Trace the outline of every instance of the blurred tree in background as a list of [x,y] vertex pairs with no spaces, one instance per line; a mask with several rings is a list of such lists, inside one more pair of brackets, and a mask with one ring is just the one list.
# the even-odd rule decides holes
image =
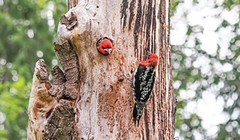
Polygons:
[[177,95],[178,102],[177,104],[176,129],[176,136],[180,136],[180,139],[189,140],[208,140],[212,139],[221,140],[235,140],[240,138],[240,73],[240,20],[240,0],[172,0],[171,33],[172,57],[173,66],[174,88]]
[[0,140],[17,140],[26,139],[26,130],[28,118],[27,115],[27,108],[28,104],[34,65],[39,58],[44,58],[48,65],[51,66],[51,64],[57,63],[53,47],[53,41],[56,37],[57,25],[61,15],[63,12],[67,11],[65,0],[43,0],[39,1],[25,0],[0,0],[0,83]]
[[[172,54],[174,83],[175,92],[178,97],[176,123],[176,136],[180,137],[184,140],[192,139],[201,140],[205,139],[228,140],[236,139],[240,137],[240,87],[239,89],[240,81],[239,77],[240,67],[240,24],[239,20],[240,4],[240,0],[172,0],[171,21],[172,22],[171,33]],[[27,109],[34,64],[40,58],[44,58],[49,67],[57,63],[56,57],[53,48],[53,42],[56,38],[57,25],[61,15],[67,11],[66,7],[65,0],[43,0],[39,1],[25,0],[0,0],[0,101],[0,140],[7,140],[26,139],[27,115]]]

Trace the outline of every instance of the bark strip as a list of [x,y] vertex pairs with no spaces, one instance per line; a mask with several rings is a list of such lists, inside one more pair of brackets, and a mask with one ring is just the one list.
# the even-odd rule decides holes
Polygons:
[[41,59],[36,62],[35,69],[33,77],[32,88],[30,96],[28,114],[29,118],[28,131],[28,140],[44,140],[43,133],[45,130],[45,126],[47,119],[48,116],[51,111],[55,106],[57,103],[55,99],[49,94],[49,90],[51,87],[51,85],[48,78],[48,73],[45,62]]
[[53,79],[53,85],[50,91],[51,95],[55,96],[58,102],[58,103],[49,115],[47,120],[47,124],[45,125],[44,138],[50,140],[54,139],[63,140],[77,140],[78,136],[76,129],[76,123],[75,119],[77,110],[75,106],[76,104],[76,100],[78,97],[79,85],[78,87],[79,81],[79,76],[78,59],[72,45],[68,41],[59,42],[54,44],[55,45],[55,49],[58,55],[60,61],[62,65],[64,72],[57,66],[54,67],[52,71]]

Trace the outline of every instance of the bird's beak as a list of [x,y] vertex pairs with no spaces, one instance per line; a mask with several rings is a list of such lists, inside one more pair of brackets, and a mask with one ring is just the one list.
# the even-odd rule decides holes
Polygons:
[[109,54],[111,54],[112,49],[108,48],[110,49],[103,49]]

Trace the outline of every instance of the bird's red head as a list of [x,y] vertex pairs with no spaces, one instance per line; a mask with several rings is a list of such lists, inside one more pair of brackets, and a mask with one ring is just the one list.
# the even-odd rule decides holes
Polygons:
[[148,59],[147,59],[151,65],[156,66],[158,65],[159,59],[158,55],[151,53],[150,52]]
[[157,67],[159,60],[159,59],[158,55],[151,53],[149,54],[147,59],[140,62],[140,64],[147,66],[152,66]]
[[99,40],[97,44],[97,49],[99,52],[100,53],[104,55],[108,55],[112,53],[113,49],[113,44],[112,40],[111,40],[107,38],[102,38],[104,39]]

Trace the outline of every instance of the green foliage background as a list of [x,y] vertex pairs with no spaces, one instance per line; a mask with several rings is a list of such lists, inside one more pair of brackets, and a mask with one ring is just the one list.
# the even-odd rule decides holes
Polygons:
[[[187,26],[186,34],[178,38],[184,38],[182,43],[178,45],[172,45],[172,58],[174,83],[175,93],[178,99],[176,121],[176,137],[180,137],[180,139],[189,140],[195,139],[200,140],[235,140],[240,139],[240,87],[239,89],[240,81],[240,20],[240,0],[172,0],[171,5],[172,9],[171,11],[172,31],[177,30],[176,29],[177,25],[184,23],[183,28]],[[215,53],[210,53],[203,49],[203,42],[201,42],[201,37],[205,38],[208,42],[215,42],[203,35],[209,30],[204,27],[202,23],[194,23],[190,20],[197,20],[197,18],[201,18],[201,22],[212,21],[216,23],[209,22],[210,27],[217,27],[210,30],[214,32],[218,41],[216,43],[217,49]],[[215,116],[208,117],[209,120],[218,120],[222,117],[225,119],[214,126],[206,127],[206,125],[203,118],[201,117],[202,113],[198,112],[198,108],[196,105],[202,103],[203,106],[209,105],[209,108],[205,108],[204,114],[214,112],[213,107],[217,102],[220,103],[217,109],[221,110],[221,112]],[[191,18],[190,19],[191,12],[197,12],[191,9],[194,7],[197,8],[199,17]],[[178,20],[174,19],[182,10],[183,12]],[[214,49],[214,46],[210,43],[207,50]],[[232,16],[231,19],[223,16],[223,12],[227,13],[229,17]],[[222,48],[227,46],[227,50],[222,55]],[[205,13],[201,13],[201,11],[205,8]],[[206,98],[213,103],[206,102]],[[232,20],[233,18],[237,18],[236,22]],[[238,11],[235,16],[233,11]],[[225,34],[220,34],[223,30]],[[207,16],[200,17],[204,14]],[[187,9],[186,5],[190,5]]]
[[[48,66],[57,63],[56,56],[53,49],[53,42],[56,38],[57,25],[61,15],[67,11],[65,0],[43,0],[39,1],[25,0],[0,0],[0,140],[15,140],[26,139],[27,115],[27,109],[33,72],[34,64],[39,58],[44,58]],[[230,41],[230,50],[234,55],[225,59],[221,59],[218,54],[214,55],[209,55],[201,49],[201,42],[196,39],[196,45],[193,49],[195,55],[189,56],[184,53],[187,41],[182,45],[172,46],[173,71],[174,81],[182,84],[174,88],[177,98],[181,91],[186,91],[190,85],[197,82],[208,81],[207,85],[200,84],[195,90],[196,94],[192,99],[184,99],[178,98],[176,122],[176,128],[179,135],[175,136],[184,139],[197,139],[193,134],[197,131],[201,134],[203,139],[215,139],[219,140],[240,138],[240,122],[239,117],[231,119],[231,117],[223,124],[218,125],[218,132],[213,136],[208,136],[207,130],[203,129],[200,117],[195,113],[188,112],[188,118],[183,110],[190,101],[197,101],[202,98],[202,93],[209,88],[222,82],[225,84],[216,95],[216,98],[222,97],[226,103],[234,97],[234,102],[230,106],[225,104],[223,111],[230,116],[237,110],[240,110],[240,104],[239,97],[240,91],[239,87],[240,83],[239,76],[240,66],[239,57],[240,53],[239,46],[239,40],[240,38],[239,33]],[[203,56],[209,59],[212,66],[216,63],[224,64],[229,63],[234,67],[232,71],[228,72],[216,73],[213,71],[211,75],[207,75],[201,74],[201,70],[192,65],[197,58]],[[230,9],[236,5],[240,4],[240,0],[225,0],[223,4],[223,8]],[[183,0],[171,0],[171,11],[172,17],[176,12],[176,8],[182,4]],[[230,25],[227,21],[223,21],[219,28],[224,27],[233,26],[235,32],[239,31],[239,22],[234,25]],[[186,25],[188,29],[186,37],[197,34],[191,25]],[[198,4],[197,0],[193,3]],[[236,78],[227,78],[232,76]]]
[[56,57],[53,48],[53,41],[56,36],[57,25],[60,18],[61,14],[67,11],[65,0],[41,0],[37,1],[27,0],[0,0],[0,140],[17,140],[26,139],[26,130],[28,118],[27,115],[27,109],[32,78],[34,65],[39,58],[43,57],[47,64],[51,66],[53,61],[56,63]]

